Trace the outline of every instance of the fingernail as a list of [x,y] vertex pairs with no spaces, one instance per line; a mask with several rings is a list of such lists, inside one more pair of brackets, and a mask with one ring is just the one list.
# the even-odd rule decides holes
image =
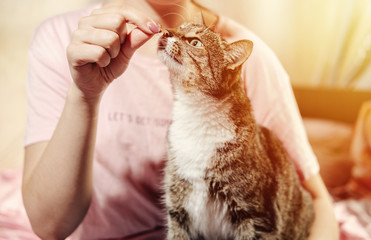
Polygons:
[[156,24],[153,22],[148,22],[147,25],[150,30],[154,33],[155,33],[155,34],[160,32],[160,27]]

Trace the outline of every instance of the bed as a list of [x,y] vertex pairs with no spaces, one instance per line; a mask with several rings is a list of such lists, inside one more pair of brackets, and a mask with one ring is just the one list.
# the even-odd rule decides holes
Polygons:
[[340,226],[342,240],[350,239],[354,240],[363,239],[371,239],[371,91],[355,91],[347,90],[303,88],[295,87],[294,91],[308,136],[310,142],[320,164],[321,169],[320,173],[334,201],[335,214]]

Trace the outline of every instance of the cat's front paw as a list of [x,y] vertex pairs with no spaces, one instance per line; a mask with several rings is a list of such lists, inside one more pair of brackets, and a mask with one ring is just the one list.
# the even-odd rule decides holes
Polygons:
[[255,240],[260,238],[257,238],[255,233],[256,233],[253,225],[253,221],[251,219],[247,219],[245,220],[239,224],[240,225],[236,228],[235,235],[235,240]]
[[182,229],[178,229],[176,230],[169,230],[167,234],[167,240],[191,240],[187,233]]

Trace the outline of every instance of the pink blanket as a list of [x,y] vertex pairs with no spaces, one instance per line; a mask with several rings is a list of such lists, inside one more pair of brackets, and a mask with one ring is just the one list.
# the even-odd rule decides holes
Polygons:
[[335,214],[340,226],[341,232],[341,240],[371,240],[371,199],[365,199],[363,200],[346,200],[334,203]]

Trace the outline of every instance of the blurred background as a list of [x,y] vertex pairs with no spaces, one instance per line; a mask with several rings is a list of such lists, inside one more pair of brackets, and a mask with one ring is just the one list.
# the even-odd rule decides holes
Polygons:
[[[371,88],[371,4],[369,0],[229,0],[198,0],[204,5],[218,12],[229,16],[245,25],[259,35],[276,53],[291,77],[292,83],[295,88],[347,90],[361,92],[367,97]],[[23,159],[23,143],[26,113],[25,81],[27,73],[27,48],[35,28],[45,19],[56,14],[86,6],[98,2],[95,0],[0,0],[0,167],[7,168],[21,166]]]

